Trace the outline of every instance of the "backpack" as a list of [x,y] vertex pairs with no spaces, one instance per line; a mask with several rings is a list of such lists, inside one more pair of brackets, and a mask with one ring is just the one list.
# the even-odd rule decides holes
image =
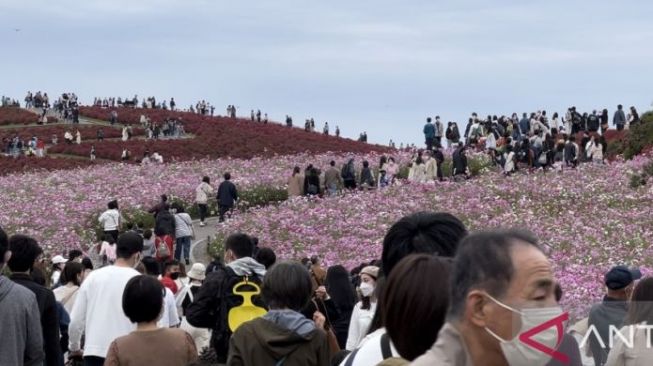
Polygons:
[[159,242],[156,248],[157,253],[159,258],[165,258],[170,257],[171,253],[169,248],[166,242],[164,237],[159,237]]
[[[226,362],[229,346],[229,341],[232,334],[228,324],[228,317],[229,311],[233,308],[243,304],[243,297],[237,295],[233,293],[234,286],[241,282],[246,280],[254,283],[260,287],[262,283],[262,279],[256,275],[246,276],[239,276],[228,266],[221,270],[223,273],[220,289],[220,299],[216,313],[216,323],[214,327],[211,340],[213,348],[215,348],[220,362],[224,363]],[[253,298],[253,303],[258,306],[267,308],[260,295]]]

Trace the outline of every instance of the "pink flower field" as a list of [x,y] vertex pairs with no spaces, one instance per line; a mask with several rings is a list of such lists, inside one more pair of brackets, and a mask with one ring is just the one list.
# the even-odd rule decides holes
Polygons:
[[257,236],[263,246],[271,246],[281,258],[299,258],[316,254],[321,255],[327,264],[343,264],[350,268],[363,262],[380,257],[383,237],[388,228],[401,217],[409,213],[422,210],[447,211],[459,216],[472,231],[500,227],[528,228],[540,238],[550,256],[565,293],[564,303],[576,314],[585,314],[591,304],[602,297],[603,274],[613,265],[623,263],[653,268],[653,250],[649,248],[653,240],[653,193],[647,186],[634,191],[628,184],[628,173],[638,169],[650,159],[639,157],[635,161],[615,163],[608,166],[586,165],[577,170],[558,173],[519,175],[508,178],[492,173],[464,183],[451,183],[424,185],[405,185],[378,192],[353,194],[338,198],[313,201],[302,198],[279,205],[252,210],[235,218],[228,225],[217,228],[222,237],[237,230]]
[[[217,228],[219,238],[239,230],[259,237],[261,245],[273,247],[280,258],[297,258],[314,254],[322,255],[327,264],[343,264],[350,268],[360,263],[380,256],[382,239],[389,226],[405,214],[422,210],[448,211],[458,216],[473,230],[501,227],[516,227],[529,229],[538,235],[549,253],[565,293],[564,303],[576,314],[582,314],[602,293],[602,275],[610,265],[623,263],[653,268],[653,251],[649,248],[653,238],[653,191],[647,186],[634,189],[629,186],[630,174],[640,171],[652,159],[641,156],[629,162],[616,162],[604,166],[585,164],[577,170],[517,175],[507,178],[491,171],[464,183],[404,184],[376,192],[355,193],[340,197],[311,200],[301,198],[236,214],[230,222]],[[97,217],[109,200],[117,198],[123,211],[144,210],[154,204],[160,194],[165,193],[187,202],[192,202],[196,186],[203,175],[209,175],[215,185],[224,171],[230,171],[241,192],[265,186],[284,190],[288,174],[295,165],[305,167],[309,162],[324,169],[334,154],[318,155],[294,155],[273,158],[201,160],[161,165],[105,164],[71,170],[14,174],[0,177],[0,225],[10,233],[21,232],[36,237],[49,254],[59,254],[70,248],[81,247],[86,248],[95,243],[94,228]],[[375,166],[380,154],[354,155],[358,165],[365,158]],[[405,153],[395,157],[405,165],[410,157]],[[340,165],[350,155],[339,155],[334,158]]]

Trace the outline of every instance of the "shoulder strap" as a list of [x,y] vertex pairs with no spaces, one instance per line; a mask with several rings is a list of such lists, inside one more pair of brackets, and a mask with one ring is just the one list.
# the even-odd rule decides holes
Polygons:
[[380,343],[382,356],[384,360],[393,357],[391,349],[389,337],[387,333],[385,333],[381,336]]
[[355,358],[357,354],[360,349],[359,347],[358,349],[354,350],[350,355],[347,360],[344,366],[352,366],[354,362]]

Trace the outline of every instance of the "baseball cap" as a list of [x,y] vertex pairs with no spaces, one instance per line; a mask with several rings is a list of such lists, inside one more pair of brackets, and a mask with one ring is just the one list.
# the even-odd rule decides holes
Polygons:
[[630,268],[624,265],[619,265],[614,267],[608,271],[605,275],[605,283],[608,288],[612,290],[619,290],[624,288],[631,284],[635,280],[639,280],[642,276],[641,271],[637,268]]

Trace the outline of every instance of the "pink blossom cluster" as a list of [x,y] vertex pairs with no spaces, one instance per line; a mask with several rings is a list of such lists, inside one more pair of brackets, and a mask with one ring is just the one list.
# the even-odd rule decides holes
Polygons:
[[463,183],[438,183],[398,186],[375,192],[357,193],[319,200],[300,198],[278,205],[255,209],[236,217],[225,226],[218,226],[218,235],[222,237],[237,231],[257,236],[262,246],[272,247],[280,258],[300,258],[316,254],[321,256],[328,265],[341,264],[351,268],[363,262],[380,258],[383,238],[390,226],[405,214],[425,210],[450,212],[463,220],[471,231],[495,228],[515,228],[528,229],[537,235],[551,260],[564,292],[563,304],[576,316],[586,315],[589,307],[603,295],[603,275],[612,265],[623,264],[643,266],[644,270],[653,266],[653,210],[653,191],[645,187],[634,190],[628,186],[628,175],[651,161],[647,157],[638,157],[633,161],[599,165],[586,164],[575,170],[517,175],[507,178],[493,172]]

